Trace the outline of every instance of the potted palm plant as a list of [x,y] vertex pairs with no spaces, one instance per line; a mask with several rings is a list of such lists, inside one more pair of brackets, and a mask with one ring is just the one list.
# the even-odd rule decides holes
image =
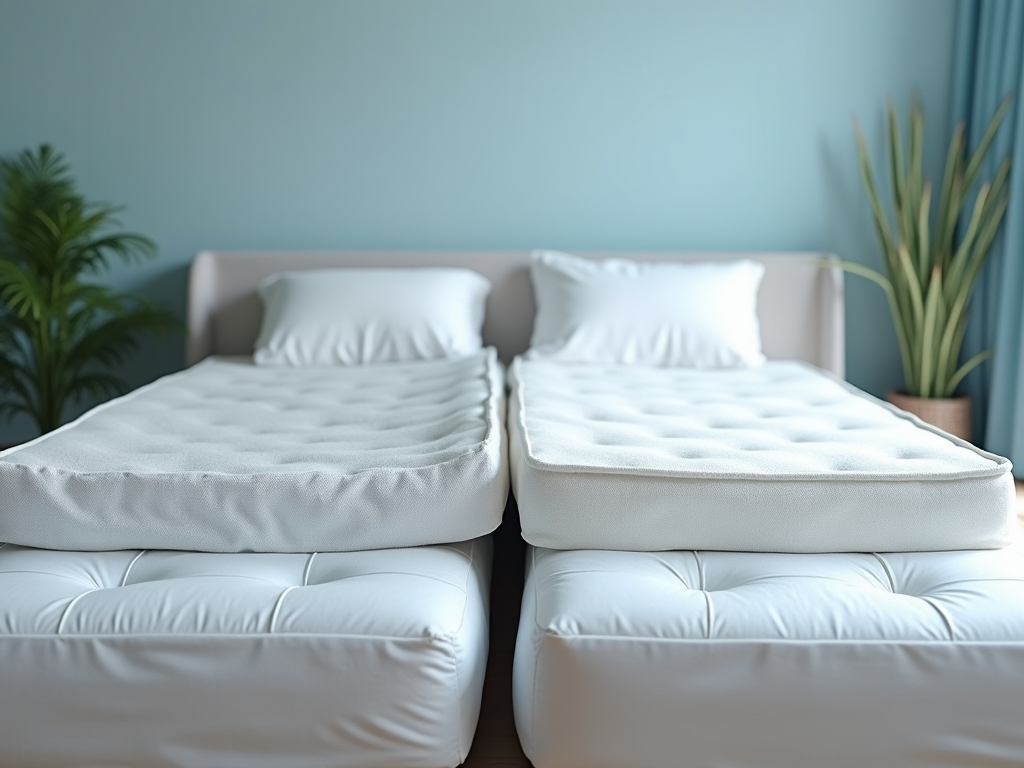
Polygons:
[[855,120],[855,129],[860,169],[882,253],[884,273],[853,262],[841,262],[843,269],[875,281],[885,292],[893,319],[904,368],[904,392],[891,391],[888,398],[896,405],[949,432],[971,440],[970,398],[954,396],[958,385],[968,373],[993,353],[988,349],[961,363],[960,354],[968,317],[972,291],[999,228],[1008,203],[1007,180],[1011,158],[1005,157],[993,178],[981,183],[964,226],[959,225],[996,133],[1010,106],[1010,99],[1005,100],[994,115],[974,152],[967,156],[964,124],[958,125],[950,142],[936,208],[931,181],[923,179],[923,113],[916,99],[912,104],[906,153],[895,108],[890,101],[887,110],[888,158],[891,212],[883,204],[872,168],[864,135]]
[[95,281],[115,257],[128,262],[155,255],[154,242],[138,234],[110,230],[117,209],[105,204],[89,204],[79,192],[61,155],[45,144],[37,150],[24,150],[14,159],[0,162],[0,419],[23,413],[32,418],[41,434],[60,426],[67,405],[76,401],[108,397],[125,391],[126,384],[112,370],[137,348],[142,332],[163,332],[178,325],[171,315],[136,294],[121,292]]

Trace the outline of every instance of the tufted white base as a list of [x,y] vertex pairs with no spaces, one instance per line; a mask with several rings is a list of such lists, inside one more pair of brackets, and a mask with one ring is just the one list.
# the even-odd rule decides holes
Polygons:
[[537,768],[580,766],[591,768],[818,768],[1004,766],[1024,764],[1024,555],[1020,549],[906,554],[774,554],[706,552],[644,553],[531,549],[516,653],[514,683],[516,725],[526,753]]
[[336,554],[219,554],[153,551],[77,553],[0,547],[0,766],[192,767],[223,768],[456,766],[466,758],[477,722],[487,653],[487,603],[492,541],[488,538],[456,545]]
[[463,541],[489,533],[499,525],[508,494],[503,372],[492,348],[463,359],[394,364],[310,368],[260,367],[245,358],[213,358],[98,407],[76,421],[30,443],[0,453],[0,496],[5,502],[0,518],[0,541],[54,549],[85,550],[152,548],[223,552],[349,551]]
[[1014,524],[1014,491],[1010,462],[942,432],[806,364],[774,361],[755,369],[702,370],[557,363],[517,359],[511,368],[512,396],[508,412],[512,478],[526,540],[538,546],[562,549],[666,550],[697,549],[774,552],[908,551],[997,548],[1008,544]]

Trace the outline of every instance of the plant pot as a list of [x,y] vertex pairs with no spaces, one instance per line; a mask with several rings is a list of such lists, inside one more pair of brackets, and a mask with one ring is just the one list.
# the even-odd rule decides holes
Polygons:
[[900,409],[910,412],[927,423],[970,442],[972,435],[972,413],[971,398],[967,396],[948,398],[922,398],[891,390],[888,394],[888,401]]

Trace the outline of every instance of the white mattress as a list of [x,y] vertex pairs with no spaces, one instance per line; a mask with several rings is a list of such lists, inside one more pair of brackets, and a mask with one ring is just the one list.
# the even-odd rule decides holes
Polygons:
[[526,753],[536,767],[657,768],[681,765],[740,768],[836,768],[1024,765],[1024,556],[1019,548],[1002,550],[889,554],[777,554],[710,552],[531,551],[514,668],[515,723]]
[[290,552],[363,550],[467,540],[490,532],[499,524],[509,488],[504,432],[504,375],[492,349],[468,358],[400,364],[306,368],[258,367],[245,358],[213,358],[90,411],[80,419],[33,442],[0,453],[0,541],[54,549],[93,550],[152,548],[220,552],[243,551]]
[[512,364],[509,431],[512,478],[525,538],[535,545],[553,548],[641,550],[699,549],[792,552],[945,550],[1001,547],[1008,543],[1014,520],[1014,491],[1010,462],[940,431],[808,365],[794,362],[770,362],[758,369],[707,370],[567,364],[518,359]]
[[487,609],[491,546],[490,537],[461,544],[369,552],[304,554],[224,554],[147,551],[79,553],[27,549],[8,545],[0,549],[0,766],[95,766],[240,768],[456,766],[465,759],[477,724],[488,644]]

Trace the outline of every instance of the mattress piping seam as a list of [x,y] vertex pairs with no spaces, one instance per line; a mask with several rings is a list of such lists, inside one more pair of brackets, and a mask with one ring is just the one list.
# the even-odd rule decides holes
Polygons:
[[149,550],[142,548],[129,564],[126,569],[120,584],[122,588],[126,586],[128,578],[136,562]]
[[463,758],[462,747],[463,745],[461,725],[462,727],[462,706],[461,689],[459,675],[459,658],[455,649],[454,636],[448,636],[447,640],[450,647],[454,670],[455,682],[456,708],[460,716],[460,721],[456,727],[457,756],[461,763]]
[[[540,626],[538,617],[539,605],[539,589],[536,576],[536,547],[530,546],[530,567],[528,577],[533,583],[534,592],[533,609],[533,617],[535,630],[539,630],[542,636],[545,631]],[[538,686],[537,686],[539,662],[538,655],[536,651],[537,644],[535,639],[534,650],[532,692],[530,738],[536,733],[536,719]]]
[[101,588],[97,587],[97,588],[88,590],[84,592],[80,593],[71,600],[62,613],[55,632],[56,635],[61,635],[71,611],[78,601],[86,595],[99,590]]
[[665,551],[658,551],[654,553],[655,559],[673,574],[685,588],[689,590],[692,589],[680,572],[666,560],[662,556]]
[[302,586],[304,587],[308,586],[308,581],[311,570],[312,565],[315,558],[318,552],[312,552],[310,555],[304,570],[303,577],[303,581]]
[[[838,639],[755,638],[712,638],[710,644],[725,645],[743,644],[763,646],[768,645],[805,645],[930,647],[954,645],[960,647],[1008,647],[1024,649],[1024,641],[1014,640],[993,640],[987,641],[969,640],[927,639],[905,640],[866,639],[860,640]],[[686,645],[709,645],[708,638],[669,638],[656,636],[593,634],[562,634],[542,629],[542,634],[550,640],[571,641],[597,641],[663,643]]]
[[698,570],[700,590],[705,600],[706,606],[706,630],[705,639],[711,641],[714,616],[713,605],[710,595],[706,588],[706,584],[704,564],[696,550],[691,550],[696,562]]
[[956,634],[954,625],[952,619],[948,614],[945,609],[940,606],[933,598],[926,596],[921,596],[920,599],[928,604],[938,613],[944,624],[949,635],[949,642],[956,642]]
[[872,552],[872,554],[881,565],[889,583],[890,592],[893,594],[897,594],[895,584],[895,580],[894,575],[887,561],[877,552]]
[[468,605],[470,600],[468,590],[469,581],[474,570],[475,556],[478,539],[474,539],[470,547],[470,553],[468,557],[466,576],[462,590],[464,598],[462,611],[459,625],[452,633],[448,633],[444,636],[450,640],[462,630],[468,610]]
[[276,602],[271,615],[267,632],[269,634],[274,634],[276,631],[276,625],[279,613],[285,597],[291,591],[298,588],[298,586],[289,586],[280,594]]
[[[161,639],[165,640],[198,639],[204,641],[219,639],[241,640],[246,639],[256,640],[301,638],[308,639],[352,640],[385,640],[391,642],[401,642],[424,643],[435,645],[438,641],[446,642],[448,638],[434,635],[393,635],[342,633],[289,631],[271,633],[264,631],[242,632],[174,632],[160,631],[162,632],[110,633],[92,632],[59,636],[61,640],[77,639],[86,640],[122,640]],[[14,633],[0,633],[0,643],[11,640],[51,640],[57,638],[56,633],[45,633],[33,632],[20,634]],[[92,592],[100,590],[88,590]]]

